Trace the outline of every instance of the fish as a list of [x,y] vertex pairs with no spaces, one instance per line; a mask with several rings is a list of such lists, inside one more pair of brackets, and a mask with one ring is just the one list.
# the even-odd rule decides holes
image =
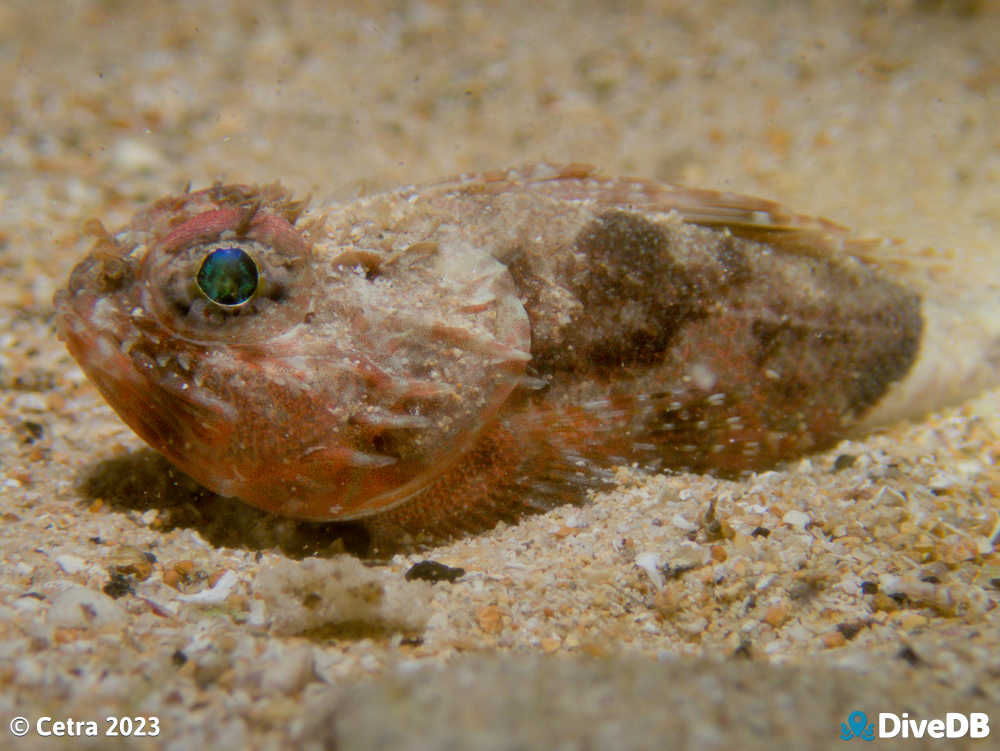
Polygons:
[[[296,199],[282,185],[217,185],[159,199],[114,233],[91,221],[95,244],[54,299],[58,335],[105,400],[143,440],[208,489],[278,515],[313,521],[359,520],[381,540],[429,540],[476,532],[531,511],[580,500],[611,482],[618,465],[739,477],[829,448],[860,431],[955,400],[996,381],[1000,336],[996,318],[972,319],[879,265],[884,241],[863,238],[830,221],[794,213],[770,200],[602,174],[587,165],[541,165],[476,173],[323,206]],[[971,350],[954,348],[972,338]]]

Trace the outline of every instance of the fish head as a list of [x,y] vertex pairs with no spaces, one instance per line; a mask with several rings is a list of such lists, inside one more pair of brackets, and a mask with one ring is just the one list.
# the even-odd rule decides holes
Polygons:
[[320,520],[360,518],[397,505],[418,494],[450,467],[496,419],[530,359],[530,325],[506,268],[483,250],[418,243],[399,248],[360,249],[333,244],[323,214],[308,214],[279,187],[219,186],[159,201],[114,235],[97,229],[97,242],[55,298],[58,331],[73,357],[120,417],[145,441],[209,489],[283,515]]

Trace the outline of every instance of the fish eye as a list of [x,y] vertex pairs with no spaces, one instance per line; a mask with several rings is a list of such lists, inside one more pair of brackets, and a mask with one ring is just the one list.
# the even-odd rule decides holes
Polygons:
[[218,305],[231,308],[240,306],[251,300],[257,291],[259,282],[259,273],[257,265],[252,256],[239,246],[214,248],[202,261],[196,276],[197,286],[207,298]]

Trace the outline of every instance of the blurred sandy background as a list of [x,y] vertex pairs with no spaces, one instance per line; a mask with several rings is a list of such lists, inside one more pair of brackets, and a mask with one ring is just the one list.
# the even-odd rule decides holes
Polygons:
[[[1000,279],[1000,5],[989,0],[878,0],[518,3],[460,2],[9,2],[0,5],[0,324],[5,430],[3,458],[4,633],[17,647],[0,655],[0,714],[60,712],[81,702],[70,669],[120,639],[155,662],[172,658],[136,644],[130,620],[109,631],[41,629],[48,589],[72,574],[38,552],[85,548],[96,523],[127,531],[136,519],[78,503],[77,481],[89,465],[140,447],[69,362],[51,327],[51,296],[89,245],[78,233],[88,216],[119,226],[143,203],[192,183],[280,181],[320,202],[458,173],[539,161],[592,163],[604,171],[761,195],[867,232],[902,238],[930,272],[986,289]],[[731,679],[732,666],[704,667],[698,688],[684,689],[685,667],[648,686],[639,679],[592,701],[607,710],[565,722],[578,748],[602,747],[606,737],[640,748],[642,737],[628,736],[631,712],[664,712],[678,696],[728,709],[684,734],[668,723],[649,730],[649,747],[668,748],[666,733],[692,748],[763,747],[772,740],[819,748],[835,737],[856,694],[939,706],[962,681],[937,681],[954,667],[934,664],[923,673],[899,672],[897,659],[866,687],[838,669],[811,662],[807,649],[796,658],[800,674],[775,674],[765,657]],[[510,713],[507,722],[539,716],[522,747],[542,745],[590,674],[532,661],[545,645],[485,670],[497,697],[475,695],[483,712],[440,724],[423,747],[471,747],[493,701]],[[292,737],[332,748],[333,730],[303,726],[296,685],[273,702],[258,696],[251,717],[229,708],[227,736],[185,729],[187,739],[220,747],[281,744]],[[366,690],[372,743],[406,740],[407,714],[380,710],[408,693],[385,680]],[[192,558],[208,569],[226,553],[141,526],[132,544],[170,547],[172,559]],[[176,707],[219,706],[234,686],[196,679],[191,668],[176,677]],[[343,670],[346,684],[382,673],[397,661],[398,645],[350,645],[357,671]],[[981,696],[1000,696],[1000,665],[985,647],[954,670],[976,675]],[[625,630],[621,676],[657,669],[656,651]],[[995,396],[966,405],[959,419],[987,426],[985,457],[997,457]],[[767,684],[787,713],[769,716],[766,730],[752,729],[753,683]],[[180,650],[211,623],[193,616],[157,625]],[[465,695],[458,672],[440,676],[437,695],[419,714],[430,716]],[[993,464],[975,482],[978,502],[996,509],[997,471]],[[108,706],[147,711],[128,701],[132,683],[94,693]],[[528,683],[536,686],[530,706],[508,704]],[[99,591],[104,577],[81,570],[76,580]],[[732,651],[719,645],[694,655],[727,660]],[[950,470],[949,446],[934,446],[942,472]],[[192,710],[187,714],[208,729],[220,718]],[[177,718],[159,742],[181,743]],[[449,562],[475,570],[475,560],[451,551]],[[22,605],[27,591],[41,592],[39,611]],[[975,698],[965,684],[956,711]],[[953,642],[983,627],[965,624]],[[605,718],[623,733],[605,737]],[[504,652],[476,642],[475,652]]]

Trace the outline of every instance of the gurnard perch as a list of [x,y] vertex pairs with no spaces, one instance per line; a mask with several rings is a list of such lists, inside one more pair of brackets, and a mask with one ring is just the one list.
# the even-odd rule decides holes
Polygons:
[[[95,246],[56,297],[60,337],[111,406],[143,439],[207,488],[279,514],[311,520],[363,520],[378,537],[433,538],[484,528],[528,508],[578,500],[621,463],[734,476],[820,450],[871,425],[932,408],[995,381],[1000,342],[996,317],[970,322],[876,267],[872,244],[831,223],[790,213],[774,203],[744,196],[600,176],[584,166],[542,166],[473,175],[328,206],[305,207],[279,187],[221,186],[161,199],[112,235],[94,222]],[[977,340],[959,353],[954,328]]]

